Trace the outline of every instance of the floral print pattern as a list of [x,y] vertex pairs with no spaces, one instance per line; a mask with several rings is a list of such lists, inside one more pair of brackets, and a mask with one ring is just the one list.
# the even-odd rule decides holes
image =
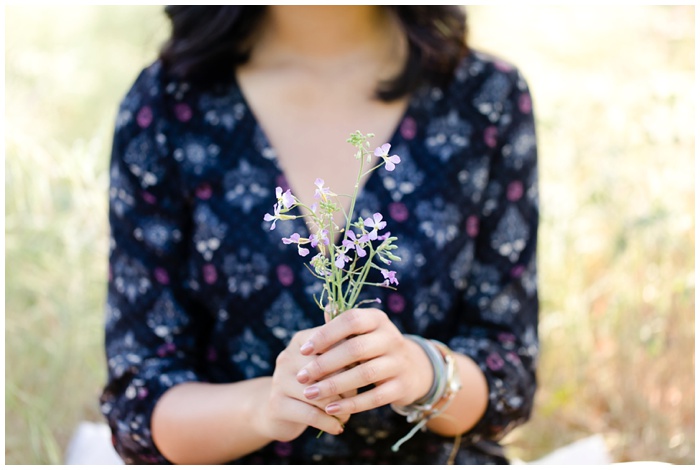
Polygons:
[[[172,79],[157,61],[143,71],[124,98],[117,113],[110,169],[109,214],[111,227],[105,336],[108,376],[101,398],[101,409],[111,427],[115,447],[126,463],[168,463],[153,442],[149,424],[156,401],[171,387],[189,381],[228,383],[272,374],[276,358],[295,332],[323,322],[312,296],[321,288],[294,250],[288,250],[278,237],[307,232],[302,222],[281,223],[273,238],[263,217],[274,201],[273,186],[288,187],[274,151],[251,111],[236,81],[208,88]],[[489,384],[488,408],[478,424],[463,436],[454,457],[457,464],[506,463],[498,440],[530,416],[536,384],[538,298],[536,264],[538,209],[536,139],[531,99],[526,82],[515,67],[474,50],[457,68],[453,81],[444,88],[425,83],[415,93],[390,142],[402,161],[389,176],[373,173],[360,191],[358,214],[384,213],[391,233],[399,238],[399,261],[392,265],[402,280],[396,291],[371,287],[364,294],[376,299],[401,331],[439,340],[476,361]],[[444,464],[453,450],[454,439],[421,431],[395,454],[389,448],[412,427],[387,406],[352,416],[342,436],[317,435],[312,428],[290,443],[275,442],[234,462],[246,464]]]
[[461,119],[456,110],[451,110],[447,116],[437,118],[430,123],[428,127],[428,135],[425,142],[428,151],[439,157],[441,161],[445,162],[452,157],[452,155],[469,146],[469,139],[472,132],[472,128],[468,121]]

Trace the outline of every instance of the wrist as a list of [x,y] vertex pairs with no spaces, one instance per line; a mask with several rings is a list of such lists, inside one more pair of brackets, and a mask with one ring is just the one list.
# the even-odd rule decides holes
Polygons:
[[434,379],[428,395],[408,405],[400,406],[392,403],[392,409],[399,414],[406,416],[409,423],[416,423],[409,433],[392,446],[392,450],[397,451],[400,446],[409,439],[430,420],[440,415],[451,405],[461,388],[461,381],[454,353],[444,344],[434,340],[430,341],[420,337],[409,335],[408,337],[421,346],[430,360],[434,373]]
[[270,409],[272,385],[272,377],[262,377],[257,379],[251,379],[259,382],[254,393],[248,395],[248,402],[245,409],[249,411],[248,416],[243,416],[242,419],[247,419],[251,424],[253,432],[262,438],[271,441],[275,440],[274,433],[275,426],[272,420]]

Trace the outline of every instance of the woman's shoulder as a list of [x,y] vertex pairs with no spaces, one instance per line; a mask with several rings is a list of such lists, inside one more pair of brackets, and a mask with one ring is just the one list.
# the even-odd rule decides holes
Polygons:
[[120,103],[120,110],[124,112],[137,113],[140,109],[147,108],[162,120],[179,123],[188,122],[195,111],[204,114],[208,111],[234,111],[239,114],[243,99],[233,75],[230,80],[211,82],[193,82],[170,73],[165,65],[160,59],[156,59],[140,70]]
[[143,68],[139,71],[127,90],[121,101],[120,106],[120,110],[134,112],[146,105],[152,105],[162,100],[165,91],[162,62],[156,60]]
[[120,104],[121,108],[132,111],[136,111],[145,106],[155,109],[163,109],[169,103],[182,100],[191,88],[190,84],[186,81],[169,74],[160,59],[156,59],[141,69],[129,87]]
[[[192,113],[190,107],[183,103],[191,100],[193,93],[191,84],[184,80],[169,74],[159,58],[140,69],[120,101],[117,122],[117,128],[130,122],[143,129],[158,127],[162,131],[187,120]],[[157,123],[157,126],[151,126],[150,123]]]
[[502,78],[514,82],[518,80],[524,80],[519,67],[512,62],[497,55],[478,49],[471,49],[467,55],[461,59],[455,69],[454,79],[458,82],[464,82],[470,79],[474,81]]
[[124,103],[129,104],[139,102],[148,102],[152,103],[161,102],[171,99],[180,100],[189,89],[190,85],[185,81],[177,78],[166,72],[164,65],[160,59],[156,59],[140,70],[131,84],[124,98]]
[[455,70],[453,79],[446,91],[448,101],[451,106],[460,106],[475,109],[478,114],[482,115],[492,124],[502,120],[519,100],[529,99],[529,86],[518,66],[498,56],[479,50],[472,49],[458,64]]

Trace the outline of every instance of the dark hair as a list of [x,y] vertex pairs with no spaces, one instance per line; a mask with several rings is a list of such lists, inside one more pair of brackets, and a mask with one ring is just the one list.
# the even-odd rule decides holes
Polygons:
[[[250,39],[263,17],[265,6],[196,6],[170,5],[164,9],[172,25],[172,34],[161,49],[160,58],[166,70],[176,77],[200,83],[208,83],[231,80],[233,67],[246,62],[250,52]],[[462,6],[385,6],[397,17],[408,40],[409,54],[403,70],[391,80],[378,84],[377,97],[384,101],[391,101],[411,92],[421,83],[426,80],[439,85],[447,82],[461,58],[468,53],[467,38],[466,12]]]

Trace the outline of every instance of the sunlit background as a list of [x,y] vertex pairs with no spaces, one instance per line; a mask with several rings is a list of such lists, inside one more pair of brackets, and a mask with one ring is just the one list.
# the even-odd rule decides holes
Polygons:
[[[482,6],[468,8],[471,45],[516,63],[530,83],[538,125],[542,221],[539,249],[542,351],[536,407],[531,421],[507,437],[509,456],[529,461],[582,437],[602,434],[615,461],[656,460],[682,464],[695,463],[694,255],[694,6],[577,7]],[[132,6],[22,7],[6,7],[5,218],[6,273],[5,334],[5,458],[7,464],[62,464],[66,445],[79,421],[101,421],[97,399],[106,374],[101,341],[107,268],[107,168],[113,121],[118,103],[141,68],[151,62],[169,29],[161,7]]]

